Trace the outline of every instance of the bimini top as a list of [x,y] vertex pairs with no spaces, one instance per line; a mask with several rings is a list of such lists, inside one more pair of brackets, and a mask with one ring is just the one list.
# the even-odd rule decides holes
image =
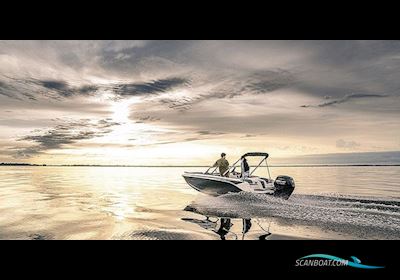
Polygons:
[[268,153],[258,152],[250,152],[245,154],[241,157],[244,158],[242,157],[253,156],[265,156],[263,157],[268,158],[269,154]]

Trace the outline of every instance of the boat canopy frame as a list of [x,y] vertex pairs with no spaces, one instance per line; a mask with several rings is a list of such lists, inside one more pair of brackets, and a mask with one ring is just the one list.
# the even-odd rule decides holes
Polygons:
[[[269,178],[271,179],[269,168],[268,164],[267,159],[269,156],[269,154],[264,152],[250,152],[241,156],[233,165],[228,168],[228,170],[223,173],[222,176],[224,176],[228,173],[233,171],[238,165],[238,164],[243,158],[250,157],[262,157],[261,161],[259,163],[253,170],[249,175],[249,177],[253,174],[258,167],[265,161],[268,172]],[[214,166],[210,166],[205,173],[206,174],[214,174],[218,166],[214,168],[214,170],[210,173],[207,172]]]

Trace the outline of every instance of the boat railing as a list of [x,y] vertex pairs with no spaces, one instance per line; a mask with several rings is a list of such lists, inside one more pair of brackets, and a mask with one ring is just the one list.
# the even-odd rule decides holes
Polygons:
[[[233,165],[229,166],[227,170],[222,174],[222,176],[226,176],[226,174],[233,172],[238,165],[238,164],[244,157],[248,156],[252,157],[250,156],[256,157],[261,156],[263,157],[261,161],[259,163],[252,171],[249,175],[249,177],[253,174],[258,167],[265,161],[268,172],[269,178],[271,178],[268,163],[267,161],[268,155],[267,153],[247,153],[238,159]],[[218,167],[210,166],[204,174],[214,174]],[[209,173],[210,169],[211,169],[214,168],[211,173]]]
[[[218,167],[219,166],[215,167],[215,168],[213,167],[215,166],[211,166],[211,167],[210,166],[204,174],[210,174],[214,174],[214,173]],[[215,169],[211,172],[212,173],[207,172],[212,168],[213,168]]]

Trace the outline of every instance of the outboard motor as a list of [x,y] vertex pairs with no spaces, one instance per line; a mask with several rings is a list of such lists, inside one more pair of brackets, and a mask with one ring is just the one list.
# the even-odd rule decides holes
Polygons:
[[284,199],[288,199],[294,190],[295,186],[295,183],[293,178],[288,176],[283,175],[279,175],[274,182],[275,189],[274,194],[275,197],[279,197]]

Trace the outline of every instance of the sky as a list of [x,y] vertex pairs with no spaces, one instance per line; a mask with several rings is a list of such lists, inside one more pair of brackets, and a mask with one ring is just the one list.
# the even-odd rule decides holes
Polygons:
[[400,151],[400,41],[0,41],[0,162],[20,162],[55,164],[194,165],[213,163],[222,151],[232,160],[249,151],[264,151],[277,158],[315,154]]

